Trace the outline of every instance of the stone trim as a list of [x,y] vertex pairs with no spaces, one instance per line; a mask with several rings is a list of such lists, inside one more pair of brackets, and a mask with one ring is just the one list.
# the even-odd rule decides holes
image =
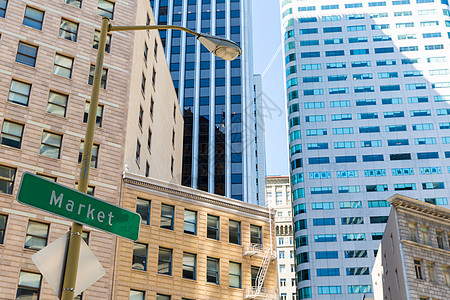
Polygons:
[[[179,198],[179,200],[188,199],[207,204],[221,207],[250,214],[254,216],[260,216],[268,219],[270,218],[269,209],[264,207],[259,207],[255,205],[238,201],[224,197],[192,189],[179,185],[173,184],[166,182],[160,182],[154,179],[144,177],[124,172],[123,175],[123,182],[129,184],[165,193]],[[202,192],[211,197],[201,196]],[[197,192],[195,193],[189,192],[191,190]],[[272,219],[275,217],[272,214]]]
[[435,247],[429,245],[423,244],[416,242],[404,239],[402,239],[401,242],[404,246],[408,246],[421,249],[422,250],[420,251],[425,250],[429,251],[433,253],[437,253],[448,256],[450,257],[450,251],[448,250]]
[[419,213],[424,215],[426,217],[434,219],[435,218],[439,218],[445,220],[450,221],[450,210],[445,208],[441,207],[408,197],[402,195],[396,194],[388,199],[389,203],[398,210],[399,209],[403,209],[410,212],[415,214]]

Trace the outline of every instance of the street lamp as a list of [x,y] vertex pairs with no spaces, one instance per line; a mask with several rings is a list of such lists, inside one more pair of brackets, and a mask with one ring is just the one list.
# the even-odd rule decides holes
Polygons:
[[[101,73],[103,66],[107,33],[114,31],[158,30],[176,29],[187,32],[197,37],[198,41],[206,47],[213,54],[225,60],[233,60],[241,55],[241,48],[234,42],[230,40],[214,36],[196,32],[180,26],[170,25],[149,25],[127,26],[111,26],[109,18],[103,17],[97,53],[97,57],[87,123],[78,185],[78,191],[85,193],[87,192],[89,177],[89,172],[92,153],[96,116],[101,80]],[[74,296],[82,235],[82,224],[74,222],[72,224],[64,274],[61,300],[73,300]]]

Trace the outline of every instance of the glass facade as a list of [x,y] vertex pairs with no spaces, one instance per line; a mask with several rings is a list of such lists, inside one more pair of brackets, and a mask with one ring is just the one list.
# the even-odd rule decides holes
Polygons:
[[172,24],[186,27],[192,30],[233,40],[243,48],[243,54],[235,60],[230,62],[217,58],[198,42],[194,36],[176,30],[160,31],[163,46],[165,50],[175,88],[178,94],[184,119],[183,159],[182,184],[191,187],[251,203],[264,205],[263,195],[258,195],[258,162],[254,155],[256,148],[256,118],[254,112],[252,68],[242,66],[251,50],[249,44],[249,24],[246,17],[249,12],[249,1],[241,0],[157,0],[152,4],[158,24]]
[[[358,3],[347,4],[337,1],[285,1],[281,2],[282,29],[284,44],[291,171],[294,214],[294,224],[301,224],[302,220],[308,220],[308,226],[295,226],[296,255],[309,253],[309,264],[297,260],[298,288],[300,299],[319,298],[323,294],[340,294],[347,299],[361,299],[361,293],[372,293],[370,273],[389,212],[389,204],[383,201],[396,192],[434,204],[447,207],[449,173],[443,170],[450,165],[447,127],[450,99],[450,80],[447,63],[449,9],[447,1],[422,2],[390,1],[375,2],[363,0]],[[326,248],[336,250],[331,257],[316,254]],[[333,286],[329,287],[330,270],[341,275],[333,278]],[[351,264],[360,268],[342,268]]]

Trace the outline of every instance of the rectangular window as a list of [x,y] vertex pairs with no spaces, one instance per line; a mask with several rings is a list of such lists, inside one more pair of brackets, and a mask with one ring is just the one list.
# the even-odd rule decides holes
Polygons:
[[344,209],[361,208],[362,206],[362,205],[361,201],[341,201],[340,204],[340,209]]
[[160,228],[164,228],[166,229],[173,230],[174,226],[174,206],[169,205],[165,204],[161,204],[161,219]]
[[184,214],[184,233],[195,235],[197,234],[197,212],[195,211],[185,209]]
[[338,251],[319,251],[314,253],[316,254],[315,255],[316,259],[337,259],[338,257]]
[[56,54],[53,69],[53,74],[68,78],[71,78],[72,74],[73,62],[73,58],[68,57],[60,54]]
[[3,244],[4,242],[5,233],[7,220],[7,216],[3,215],[0,215],[0,244]]
[[449,268],[450,270],[449,266],[447,266],[443,265],[442,268],[443,275],[444,279],[444,281],[443,281],[445,285],[450,286],[450,275]]
[[39,250],[43,249],[46,246],[47,242],[49,228],[49,224],[42,223],[33,221],[29,221],[28,224],[27,232],[24,246],[26,249]]
[[327,276],[338,276],[340,275],[339,268],[318,268],[317,271],[317,275],[318,277]]
[[44,12],[40,10],[27,6],[25,10],[25,13],[23,23],[24,25],[40,30],[42,29],[42,25],[44,16]]
[[82,8],[81,7],[82,0],[65,0],[65,3],[76,7],[78,8]]
[[105,0],[98,0],[98,7],[97,11],[98,15],[108,17],[109,19],[113,19],[114,11],[114,7],[115,3]]
[[253,244],[262,245],[262,230],[261,226],[251,225],[250,226],[250,243]]
[[213,239],[215,240],[219,240],[219,216],[207,215],[207,238]]
[[421,260],[415,259],[414,260],[414,264],[416,276],[417,279],[423,279],[421,263]]
[[24,83],[13,79],[11,83],[10,89],[8,97],[8,101],[14,103],[26,106],[28,106],[29,96],[30,96],[31,84]]
[[141,224],[148,225],[150,224],[150,213],[151,205],[150,207],[151,201],[140,198],[137,198],[136,211],[141,217]]
[[317,242],[336,242],[337,240],[336,234],[320,234],[318,235],[314,235],[314,241]]
[[[130,289],[130,293],[129,298],[131,300],[144,300],[145,298],[145,292],[143,291],[136,290]],[[78,300],[80,300],[79,298]]]
[[59,33],[59,37],[75,42],[77,41],[78,23],[73,22],[62,18],[61,20]]
[[[93,43],[93,47],[94,49],[98,49],[100,33],[100,31],[96,30],[95,29]],[[105,50],[108,54],[110,52],[111,44],[111,34],[108,34],[106,40]]]
[[43,133],[40,150],[40,154],[50,157],[55,158],[60,158],[60,154],[62,143],[62,135],[60,135],[44,131]]
[[364,224],[364,220],[363,217],[344,217],[340,219],[342,220],[341,221],[342,225],[351,225],[360,224]]
[[230,260],[229,265],[229,286],[232,287],[237,288],[241,288],[241,264],[239,263],[231,262]]
[[240,227],[241,225],[239,221],[229,220],[229,242],[235,244],[240,245],[241,243],[241,236]]
[[344,251],[345,258],[362,258],[367,257],[367,250],[348,250]]
[[343,241],[362,241],[366,240],[365,235],[364,233],[351,233],[349,234],[343,234]]
[[5,17],[6,10],[7,6],[8,0],[0,0],[0,17],[3,18]]
[[[98,105],[97,110],[96,116],[96,120],[95,122],[97,127],[102,127],[103,108],[103,105]],[[89,112],[90,102],[86,102],[85,105],[85,109],[83,117],[83,123],[87,123],[88,117]]]
[[50,91],[48,99],[47,108],[47,112],[58,116],[65,117],[66,115],[66,110],[67,106],[68,96],[54,91]]
[[172,249],[169,249],[160,247],[159,249],[158,262],[158,273],[160,274],[171,275],[172,271]]
[[362,148],[371,147],[381,147],[382,145],[382,144],[381,140],[370,140],[368,141],[361,141],[361,146]]
[[[95,168],[97,168],[98,163],[99,145],[93,144],[92,150],[91,157],[90,167]],[[83,140],[80,144],[80,147],[78,159],[78,163],[81,163],[82,159],[83,152],[84,146],[84,142]]]
[[39,274],[23,271],[20,271],[20,276],[16,295],[16,299],[39,299],[42,276],[43,275]]
[[356,276],[365,275],[369,275],[369,267],[354,267],[350,268],[346,268],[346,275],[349,276]]
[[0,144],[20,149],[21,148],[21,144],[24,125],[4,120],[1,133],[0,140]]
[[183,252],[183,267],[182,274],[183,278],[189,279],[196,280],[196,254],[186,253],[188,252]]
[[219,259],[215,258],[207,257],[207,263],[206,278],[206,282],[217,284],[219,284]]
[[344,62],[340,62],[336,63],[327,63],[326,65],[327,69],[335,69],[346,68],[346,63]]
[[[106,89],[106,85],[107,79],[108,69],[103,68],[102,71],[100,87],[104,89]],[[95,72],[95,65],[91,63],[89,72],[88,83],[89,85],[93,85],[94,78]]]
[[38,47],[23,42],[19,42],[18,47],[16,58],[16,62],[24,64],[32,67],[36,67],[35,66],[37,55]]
[[132,269],[134,269],[146,271],[147,269],[147,253],[148,245],[135,242],[133,248]]

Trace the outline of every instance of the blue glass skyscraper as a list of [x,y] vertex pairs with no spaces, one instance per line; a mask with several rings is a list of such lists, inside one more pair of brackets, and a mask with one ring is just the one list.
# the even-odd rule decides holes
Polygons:
[[243,50],[241,57],[230,62],[216,58],[197,42],[195,37],[180,31],[170,30],[160,32],[175,87],[177,91],[184,118],[184,139],[182,184],[191,187],[255,204],[264,205],[264,177],[258,179],[258,164],[264,153],[257,153],[257,134],[264,134],[263,130],[257,130],[257,118],[254,99],[252,65],[249,55],[251,51],[251,31],[250,0],[156,0],[151,2],[157,23],[179,25],[198,32],[206,33],[230,39],[239,44]]

